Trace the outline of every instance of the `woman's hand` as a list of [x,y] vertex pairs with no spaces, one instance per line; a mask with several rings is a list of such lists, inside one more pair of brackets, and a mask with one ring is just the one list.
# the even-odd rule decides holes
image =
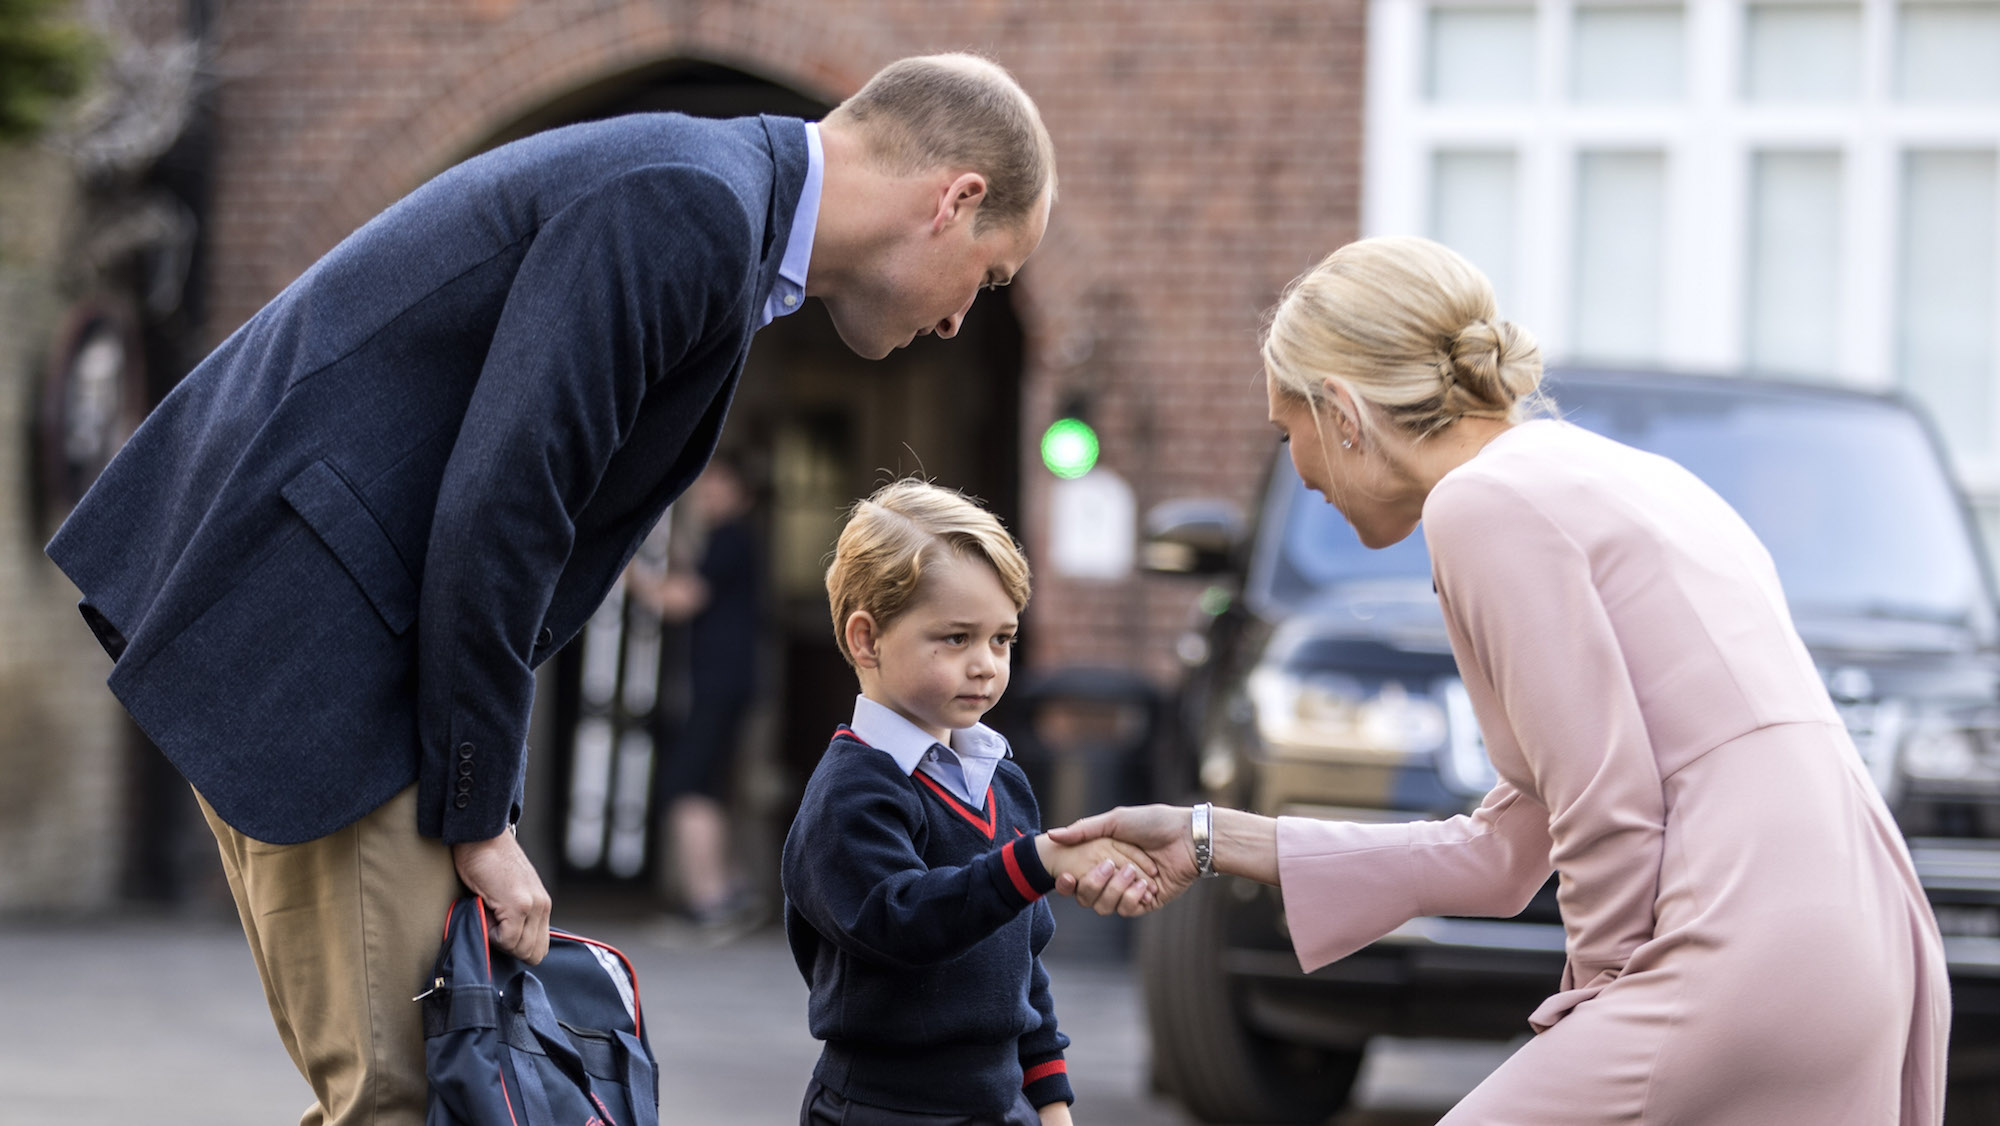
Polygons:
[[1103,915],[1118,914],[1128,916],[1144,914],[1177,897],[1191,885],[1197,875],[1191,840],[1191,810],[1186,807],[1154,805],[1137,807],[1121,807],[1048,832],[1052,840],[1064,845],[1076,845],[1093,839],[1110,838],[1145,851],[1157,868],[1150,904],[1128,894],[1130,881],[1123,870],[1106,873],[1100,868],[1087,873],[1080,879],[1067,874],[1059,875],[1056,890]]

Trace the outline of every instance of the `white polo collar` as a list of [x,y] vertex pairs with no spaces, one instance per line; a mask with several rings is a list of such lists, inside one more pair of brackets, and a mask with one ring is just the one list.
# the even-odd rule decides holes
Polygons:
[[[927,732],[888,706],[858,694],[850,728],[862,742],[888,753],[906,774],[925,767],[927,755],[938,742]],[[1002,735],[982,723],[950,731],[949,751],[957,757],[966,788],[958,795],[975,806],[983,806],[987,790],[1000,762],[1009,756],[1009,744]],[[925,773],[942,781],[953,781],[946,772],[934,773],[926,768]]]

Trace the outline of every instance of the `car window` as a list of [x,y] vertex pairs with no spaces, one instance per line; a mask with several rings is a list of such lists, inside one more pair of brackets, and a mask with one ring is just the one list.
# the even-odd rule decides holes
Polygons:
[[1280,470],[1288,479],[1282,558],[1285,566],[1281,581],[1291,591],[1302,594],[1334,582],[1403,577],[1428,580],[1430,572],[1429,558],[1420,533],[1379,551],[1365,548],[1338,509],[1304,488],[1288,458],[1280,458]]
[[[1912,415],[1881,401],[1698,386],[1688,389],[1554,380],[1552,384],[1562,417],[1619,441],[1672,458],[1696,473],[1740,512],[1771,551],[1795,614],[1898,618],[1963,625],[1990,635],[1993,613],[1980,564],[1956,499],[1921,425]],[[1305,490],[1282,457],[1265,519],[1282,516],[1281,544],[1261,576],[1274,600],[1291,605],[1330,583],[1390,577],[1427,578],[1430,565],[1419,534],[1381,552],[1364,549],[1337,510]]]

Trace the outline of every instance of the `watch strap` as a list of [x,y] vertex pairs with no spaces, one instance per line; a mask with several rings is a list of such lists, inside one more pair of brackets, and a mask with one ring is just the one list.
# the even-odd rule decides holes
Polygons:
[[1213,803],[1197,803],[1193,808],[1191,822],[1191,840],[1198,876],[1211,877],[1217,874],[1213,865]]

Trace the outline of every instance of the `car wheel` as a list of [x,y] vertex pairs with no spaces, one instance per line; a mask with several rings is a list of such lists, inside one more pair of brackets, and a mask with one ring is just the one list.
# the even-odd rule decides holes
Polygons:
[[1963,1066],[1955,1054],[1952,1063],[1952,1074],[1947,1083],[1944,1119],[1946,1126],[1968,1126],[2000,1122],[2000,1080],[1990,1073],[1966,1074],[1970,1069]]
[[1179,1098],[1185,1109],[1205,1123],[1278,1125],[1319,1124],[1344,1107],[1362,1061],[1362,1048],[1344,1051],[1291,1043],[1260,1035],[1245,1025],[1234,988],[1222,966],[1230,890],[1227,878],[1198,881],[1177,903],[1142,920],[1137,939],[1141,979],[1151,1040],[1154,1083]]

